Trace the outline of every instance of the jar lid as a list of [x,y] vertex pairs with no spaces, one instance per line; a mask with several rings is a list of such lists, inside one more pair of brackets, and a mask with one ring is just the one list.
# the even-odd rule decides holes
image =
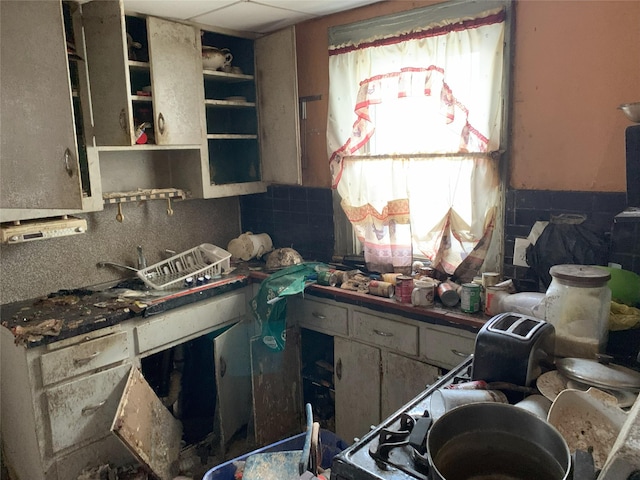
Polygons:
[[549,272],[551,276],[558,279],[571,286],[584,287],[597,287],[605,285],[611,279],[611,274],[606,270],[597,266],[575,265],[567,264],[555,265],[551,267]]
[[570,379],[578,381],[592,386],[617,390],[627,390],[640,391],[640,372],[619,365],[608,363],[601,363],[595,360],[580,358],[563,358],[556,360],[556,366],[558,371]]

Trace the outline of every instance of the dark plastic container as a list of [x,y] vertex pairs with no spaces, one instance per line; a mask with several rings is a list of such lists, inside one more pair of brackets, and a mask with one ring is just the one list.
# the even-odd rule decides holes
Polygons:
[[[204,475],[202,480],[233,480],[236,469],[236,463],[240,461],[244,461],[251,455],[258,453],[289,451],[298,450],[302,451],[304,445],[306,433],[299,434],[253,451],[225,462],[211,469]],[[320,430],[320,441],[322,445],[322,459],[321,466],[325,469],[330,467],[334,456],[347,448],[347,444],[333,433],[327,430]]]

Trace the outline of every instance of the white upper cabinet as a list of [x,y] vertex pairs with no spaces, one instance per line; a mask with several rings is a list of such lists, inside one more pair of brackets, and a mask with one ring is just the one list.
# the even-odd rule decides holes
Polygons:
[[255,41],[256,74],[258,78],[258,109],[260,121],[260,135],[262,159],[262,178],[263,182],[293,185],[302,185],[302,180],[298,101],[297,66],[295,44],[295,27],[290,27],[259,39]]
[[206,140],[203,146],[202,167],[204,197],[214,197],[264,192],[269,183],[301,185],[296,53],[295,48],[295,29],[291,27],[255,40],[207,31],[203,31],[202,42],[204,48],[214,47],[232,55],[231,63],[212,71],[205,66],[203,70]]
[[200,44],[198,30],[192,26],[153,17],[141,17],[124,14],[122,2],[117,0],[103,0],[83,4],[83,11],[95,122],[95,137],[98,146],[133,146],[141,149],[145,145],[199,145],[202,141],[200,113],[202,106],[202,85]]
[[83,198],[74,120],[72,97],[62,5],[59,0],[34,1],[4,1],[0,2],[1,34],[0,40],[1,126],[1,161],[0,208],[5,209],[82,209]]

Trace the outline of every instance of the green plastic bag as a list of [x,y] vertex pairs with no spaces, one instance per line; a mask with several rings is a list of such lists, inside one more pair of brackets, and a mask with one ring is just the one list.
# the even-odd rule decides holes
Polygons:
[[314,283],[317,279],[316,267],[325,264],[314,262],[305,262],[295,265],[289,266],[270,275],[267,279],[263,280],[257,295],[252,299],[250,305],[254,316],[261,327],[261,334],[262,340],[267,346],[275,351],[283,351],[286,341],[286,318],[287,308],[286,296],[294,295],[303,291],[307,285]]

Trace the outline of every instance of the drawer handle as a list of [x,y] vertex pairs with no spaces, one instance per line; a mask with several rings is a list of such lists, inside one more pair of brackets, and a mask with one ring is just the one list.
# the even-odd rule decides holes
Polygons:
[[95,358],[100,355],[101,351],[97,351],[86,357],[82,358],[78,358],[73,360],[74,366],[78,367],[81,366],[85,365]]
[[380,330],[374,329],[374,332],[379,335],[385,337],[392,337],[393,335],[393,333],[385,332]]
[[470,355],[467,353],[461,352],[455,349],[451,349],[451,351],[454,355],[467,358]]
[[342,362],[340,358],[339,358],[336,364],[335,371],[338,380],[341,380],[342,376]]
[[87,416],[92,414],[94,413],[103,406],[105,405],[106,401],[105,399],[104,401],[103,401],[96,405],[87,406],[82,409],[81,413],[83,416]]
[[322,314],[317,312],[313,312],[312,315],[314,317],[322,320],[326,319],[326,316]]

